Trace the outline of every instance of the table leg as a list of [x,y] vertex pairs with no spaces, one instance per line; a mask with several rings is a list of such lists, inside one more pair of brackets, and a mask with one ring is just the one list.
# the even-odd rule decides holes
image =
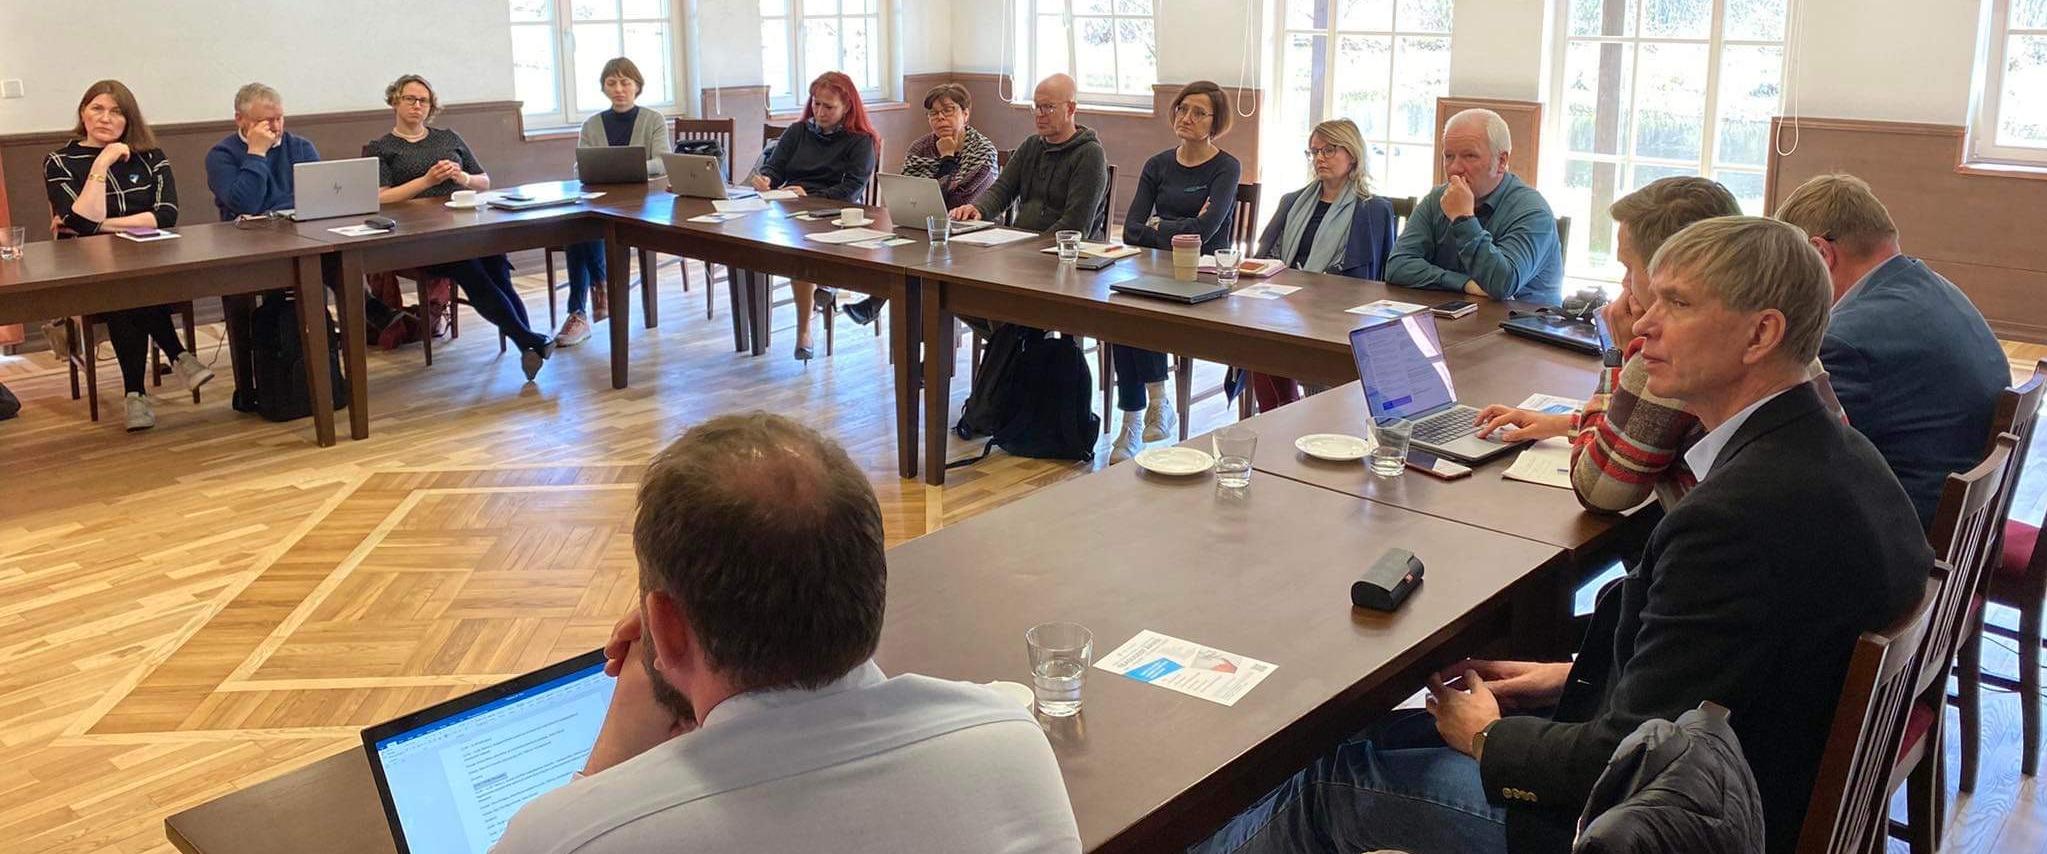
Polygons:
[[611,313],[608,321],[611,348],[612,383],[614,388],[626,388],[628,383],[628,330],[630,310],[630,259],[626,248],[620,240],[616,226],[609,226],[606,231],[607,283]]
[[333,410],[333,390],[331,386],[331,365],[325,292],[320,279],[310,268],[313,261],[309,256],[294,260],[294,282],[299,310],[299,322],[302,352],[305,357],[317,444],[322,447],[331,447],[336,443]]
[[916,478],[918,470],[918,404],[916,391],[919,366],[922,314],[919,299],[921,288],[917,276],[905,277],[903,293],[889,300],[889,333],[895,396],[897,431],[896,438],[901,478]]
[[656,269],[658,260],[655,251],[642,249],[637,252],[641,273],[641,283],[645,328],[653,329],[658,326],[658,298]]
[[735,352],[745,353],[750,351],[751,345],[749,340],[750,322],[750,302],[744,297],[748,292],[743,280],[752,274],[739,268],[727,266],[727,278],[730,312],[732,321]]
[[341,334],[345,375],[348,385],[351,439],[362,440],[369,437],[368,383],[366,359],[366,283],[359,252],[343,251],[322,255],[322,272],[340,310],[339,323]]
[[223,314],[236,398],[246,397],[253,388],[253,368],[250,355],[252,314],[257,298],[252,294],[235,294],[222,296]]
[[772,320],[772,279],[768,275],[756,273],[750,279],[749,299],[752,305],[751,353],[757,357],[765,354],[767,348]]
[[924,482],[931,485],[942,486],[945,478],[945,460],[948,446],[950,381],[953,372],[956,340],[953,315],[943,304],[943,283],[927,279],[918,290],[922,316],[921,333],[924,343],[924,441],[925,447]]

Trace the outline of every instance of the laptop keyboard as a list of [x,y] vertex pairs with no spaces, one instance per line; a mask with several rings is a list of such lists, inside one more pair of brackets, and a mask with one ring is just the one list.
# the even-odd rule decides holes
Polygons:
[[1466,405],[1459,404],[1450,409],[1427,418],[1417,423],[1413,433],[1413,439],[1433,444],[1441,445],[1477,432],[1478,426],[1475,422],[1479,410]]

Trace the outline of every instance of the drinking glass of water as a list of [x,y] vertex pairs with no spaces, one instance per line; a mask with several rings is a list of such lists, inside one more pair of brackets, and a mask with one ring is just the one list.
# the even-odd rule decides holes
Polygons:
[[1370,452],[1369,463],[1372,474],[1384,478],[1397,478],[1403,473],[1414,426],[1412,421],[1392,416],[1381,416],[1373,419],[1372,432],[1375,443]]
[[1239,271],[1238,266],[1241,261],[1241,252],[1233,246],[1217,250],[1214,254],[1217,267],[1217,280],[1218,284],[1228,288],[1234,288],[1239,278]]
[[1036,705],[1039,712],[1049,717],[1067,717],[1079,712],[1082,702],[1082,688],[1086,673],[1092,662],[1092,635],[1084,626],[1068,622],[1049,622],[1032,627],[1026,633]]
[[951,221],[948,216],[940,215],[936,216],[927,216],[927,229],[930,245],[934,248],[942,249],[948,247],[951,228]]
[[0,261],[9,261],[18,259],[24,256],[25,237],[26,228],[17,226],[0,229]]
[[1074,230],[1061,230],[1054,233],[1057,244],[1059,260],[1064,263],[1072,263],[1077,261],[1080,252],[1081,232]]
[[1226,488],[1239,489],[1247,487],[1252,473],[1252,463],[1258,438],[1256,433],[1245,427],[1232,425],[1222,428],[1211,434],[1214,453],[1217,459],[1215,468],[1218,484]]

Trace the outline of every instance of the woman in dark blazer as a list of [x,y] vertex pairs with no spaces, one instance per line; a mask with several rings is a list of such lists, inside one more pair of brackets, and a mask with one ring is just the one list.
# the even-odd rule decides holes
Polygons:
[[[1308,153],[1314,170],[1315,182],[1281,197],[1274,216],[1258,240],[1255,257],[1282,259],[1289,268],[1375,280],[1383,279],[1384,266],[1397,235],[1391,202],[1371,194],[1362,137],[1356,125],[1346,118],[1319,123],[1310,134]],[[1294,380],[1252,372],[1249,378],[1261,412],[1299,399],[1300,389]]]

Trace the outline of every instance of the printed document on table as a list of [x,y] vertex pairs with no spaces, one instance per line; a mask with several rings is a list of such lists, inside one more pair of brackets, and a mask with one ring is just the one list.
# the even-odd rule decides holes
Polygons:
[[1261,283],[1240,288],[1232,292],[1232,296],[1248,298],[1269,300],[1278,299],[1297,291],[1301,287],[1266,283]]
[[1536,442],[1524,449],[1503,473],[1503,478],[1571,490],[1571,446],[1569,438],[1557,437]]
[[1425,310],[1427,306],[1391,300],[1378,300],[1370,303],[1348,309],[1345,312],[1381,319],[1396,319],[1405,315]]
[[746,212],[766,210],[767,206],[765,201],[758,197],[739,199],[716,199],[711,201],[715,210],[721,212]]
[[347,237],[361,237],[388,234],[387,230],[366,225],[359,224],[326,229],[330,232]]
[[179,239],[180,235],[168,230],[159,230],[153,234],[145,236],[135,234],[124,230],[115,232],[118,237],[135,242],[143,243],[174,239]]
[[1145,630],[1095,663],[1097,668],[1227,706],[1232,706],[1276,669],[1276,665]]
[[823,232],[814,232],[806,235],[807,239],[829,244],[846,244],[892,237],[891,233],[871,229],[855,227]]
[[950,238],[953,243],[974,245],[995,246],[1039,236],[1032,232],[996,227],[961,235],[955,235]]
[[1585,401],[1540,393],[1533,393],[1523,400],[1517,408],[1549,414],[1569,414],[1580,410],[1585,406]]
[[746,212],[717,212],[690,217],[687,221],[703,223],[721,223],[744,217]]
[[918,242],[911,239],[892,236],[869,240],[853,242],[848,245],[854,248],[865,249],[875,249],[912,244]]
[[[1088,242],[1083,240],[1079,245],[1080,254],[1085,256],[1115,259],[1133,256],[1141,253],[1140,249],[1122,244]],[[1041,253],[1057,255],[1058,248],[1054,246],[1041,249]]]
[[759,198],[768,201],[774,201],[791,200],[799,197],[794,189],[775,189],[759,192]]

